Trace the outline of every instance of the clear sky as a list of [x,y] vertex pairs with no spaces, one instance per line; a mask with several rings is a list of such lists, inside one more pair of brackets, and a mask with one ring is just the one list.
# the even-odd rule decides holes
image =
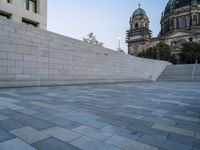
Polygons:
[[141,3],[141,7],[145,10],[150,20],[150,28],[153,32],[153,36],[157,36],[160,30],[160,20],[162,11],[164,11],[165,6],[168,0],[48,0],[48,30],[71,37],[77,39],[82,40],[82,37],[85,37],[88,33],[92,32],[96,35],[98,40],[104,43],[105,47],[113,49],[117,49],[118,43],[117,45],[118,37],[122,38],[121,39],[121,46],[127,53],[127,46],[125,42],[126,32],[129,28],[129,20],[134,10],[138,8],[138,4]]

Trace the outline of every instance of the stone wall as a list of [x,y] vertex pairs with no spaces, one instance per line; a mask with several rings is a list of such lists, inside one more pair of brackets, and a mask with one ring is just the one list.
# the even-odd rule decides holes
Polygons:
[[116,52],[105,48],[92,45],[67,37],[60,35],[36,28],[27,26],[19,23],[4,19],[0,19],[0,87],[32,86],[61,85],[73,84],[92,83],[124,82],[133,81],[156,80],[165,67],[169,64],[168,62],[158,61],[139,58]]

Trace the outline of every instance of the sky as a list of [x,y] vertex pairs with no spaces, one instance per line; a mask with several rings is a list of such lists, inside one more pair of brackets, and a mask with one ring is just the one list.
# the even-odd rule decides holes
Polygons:
[[149,18],[150,22],[150,28],[154,37],[158,35],[160,30],[160,22],[161,14],[164,10],[166,4],[168,0],[57,0],[48,0],[48,17],[47,30],[77,39],[82,40],[82,38],[87,36],[87,34],[93,32],[96,36],[98,41],[105,43],[103,46],[111,49],[116,50],[118,46],[118,39],[120,36],[121,42],[121,48],[127,53],[127,45],[125,42],[126,36],[126,32],[129,28],[129,21],[135,9],[137,9],[140,2],[142,8],[145,10]]

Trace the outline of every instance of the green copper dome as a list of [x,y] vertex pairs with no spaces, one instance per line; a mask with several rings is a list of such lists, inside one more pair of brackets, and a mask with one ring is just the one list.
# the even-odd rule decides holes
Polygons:
[[147,16],[145,11],[141,8],[140,7],[134,11],[133,16],[134,17],[140,15],[142,15]]
[[186,6],[191,5],[200,4],[200,0],[169,0],[165,8],[164,14],[166,15],[168,13],[173,9],[175,9]]

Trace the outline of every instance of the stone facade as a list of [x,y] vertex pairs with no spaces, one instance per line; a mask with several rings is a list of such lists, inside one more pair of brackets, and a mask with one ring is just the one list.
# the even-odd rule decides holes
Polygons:
[[23,23],[38,27],[44,29],[48,28],[47,27],[47,0],[0,0],[0,17],[4,17],[18,22],[23,22]]
[[[140,52],[144,51],[149,48],[154,46],[160,42],[163,42],[170,46],[171,50],[171,54],[176,56],[178,60],[179,58],[178,54],[180,53],[181,45],[186,42],[200,42],[200,2],[199,0],[194,3],[193,1],[189,0],[185,0],[185,2],[181,1],[173,0],[169,0],[169,1],[161,18],[161,31],[158,37],[152,38],[148,36],[146,36],[150,38],[148,38],[137,40],[127,41],[128,45],[128,51],[130,55],[136,55]],[[133,16],[132,20],[137,18],[135,17],[137,16]],[[130,24],[130,28],[132,28],[132,24]],[[130,40],[132,38],[128,36],[127,36]],[[144,14],[138,14],[141,16]],[[142,33],[139,35],[143,35]]]
[[134,57],[114,51],[104,48],[104,47],[92,45],[84,42],[60,35],[36,28],[27,26],[7,19],[0,19],[0,87],[27,86],[61,85],[73,84],[92,83],[115,82],[135,81],[156,80],[165,67],[169,64],[168,62],[145,59]]

